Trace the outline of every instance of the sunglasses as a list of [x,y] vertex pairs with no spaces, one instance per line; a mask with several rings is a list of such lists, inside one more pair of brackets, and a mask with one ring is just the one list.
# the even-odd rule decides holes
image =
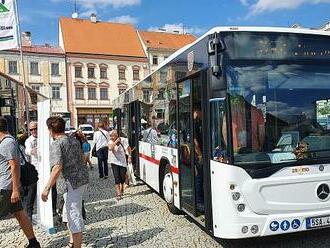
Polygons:
[[30,129],[30,131],[34,131],[38,129],[37,128],[34,128]]

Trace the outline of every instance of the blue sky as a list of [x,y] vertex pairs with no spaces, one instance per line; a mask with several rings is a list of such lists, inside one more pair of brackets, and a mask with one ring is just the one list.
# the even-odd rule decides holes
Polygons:
[[[185,31],[192,33],[198,36],[215,26],[257,25],[258,26],[289,26],[295,23],[298,23],[306,27],[312,27],[316,28],[321,26],[330,20],[330,0],[76,0],[80,18],[88,18],[92,12],[97,13],[97,18],[102,21],[106,21],[127,22],[132,23],[138,28],[144,30],[155,30],[165,27],[169,29],[182,30],[183,25]],[[74,9],[74,0],[18,0],[22,31],[31,31],[33,43],[37,44],[50,43],[56,45],[58,38],[58,17],[63,16],[70,17]]]

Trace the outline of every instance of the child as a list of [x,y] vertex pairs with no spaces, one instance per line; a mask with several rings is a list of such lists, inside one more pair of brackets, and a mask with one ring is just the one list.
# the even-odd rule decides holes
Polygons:
[[91,147],[86,138],[84,138],[83,141],[82,147],[84,155],[84,159],[85,165],[89,167],[92,171],[93,168],[92,164],[90,160],[90,155]]

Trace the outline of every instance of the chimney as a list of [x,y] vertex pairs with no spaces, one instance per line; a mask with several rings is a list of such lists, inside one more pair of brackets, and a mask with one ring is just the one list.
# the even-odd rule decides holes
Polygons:
[[26,46],[30,47],[32,46],[31,33],[32,32],[22,32],[22,37],[21,35],[22,42],[22,46]]
[[96,23],[97,21],[96,14],[94,13],[92,13],[90,17],[90,21],[93,23]]

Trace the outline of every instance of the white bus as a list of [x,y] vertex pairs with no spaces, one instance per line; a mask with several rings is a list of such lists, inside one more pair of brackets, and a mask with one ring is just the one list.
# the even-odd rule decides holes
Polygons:
[[305,231],[330,226],[330,41],[329,32],[304,29],[252,27],[218,27],[211,30],[196,41],[173,54],[152,73],[117,98],[114,103],[114,122],[122,137],[127,137],[133,150],[133,161],[136,175],[164,198],[171,212],[182,211],[190,216],[214,237],[236,239]]

